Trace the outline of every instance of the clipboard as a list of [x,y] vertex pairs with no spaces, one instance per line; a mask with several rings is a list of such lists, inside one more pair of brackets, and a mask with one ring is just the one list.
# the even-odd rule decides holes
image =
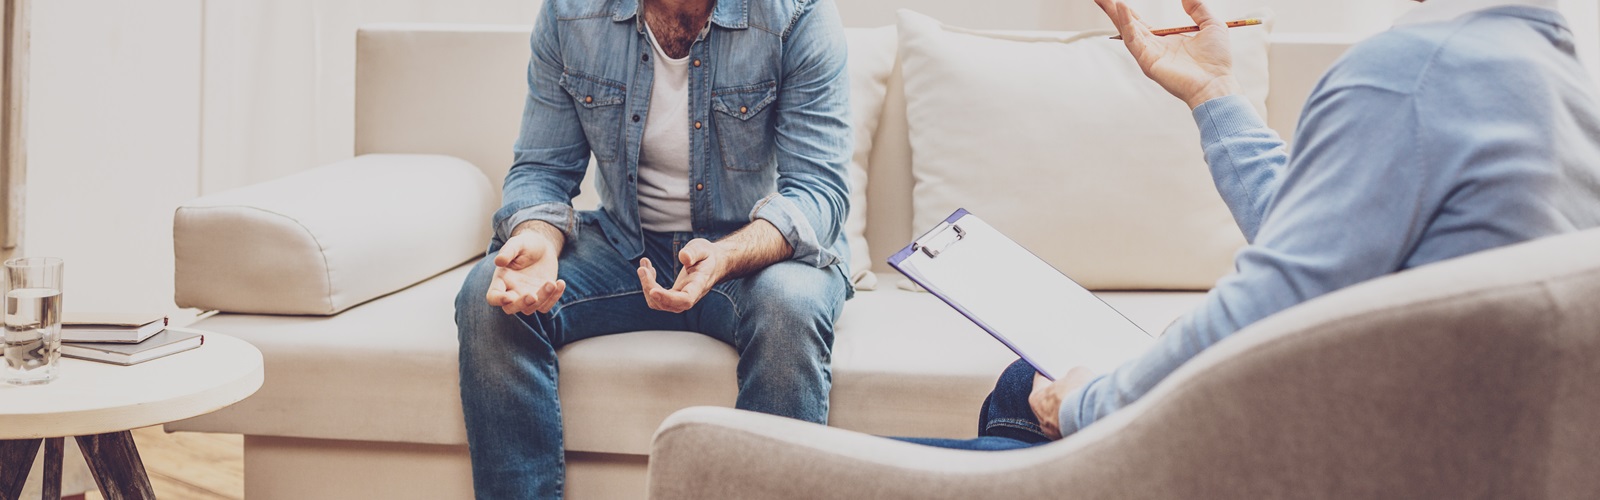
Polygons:
[[1053,381],[1072,367],[1084,365],[1098,374],[1107,373],[1124,362],[1138,356],[1155,343],[1155,338],[1082,286],[963,208],[888,259],[891,266],[962,314],[1033,366],[1040,373]]

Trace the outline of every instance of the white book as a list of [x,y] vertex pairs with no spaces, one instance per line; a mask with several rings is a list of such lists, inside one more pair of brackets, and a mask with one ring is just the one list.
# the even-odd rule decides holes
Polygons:
[[186,330],[166,330],[140,343],[61,343],[61,354],[68,357],[124,365],[132,365],[200,347],[204,341],[204,334]]
[[136,343],[141,342],[163,331],[166,327],[168,322],[166,317],[158,314],[118,313],[89,313],[67,312],[63,318],[61,334],[63,342],[93,342]]

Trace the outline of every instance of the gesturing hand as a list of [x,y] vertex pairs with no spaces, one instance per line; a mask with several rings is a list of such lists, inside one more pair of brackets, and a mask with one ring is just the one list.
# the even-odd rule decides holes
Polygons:
[[1202,0],[1182,0],[1187,14],[1203,29],[1193,36],[1177,35],[1162,37],[1153,35],[1150,29],[1131,8],[1121,0],[1094,0],[1116,25],[1129,51],[1134,57],[1145,74],[1173,95],[1184,101],[1193,109],[1211,99],[1239,93],[1239,85],[1232,73],[1232,59],[1226,23],[1212,15]]
[[559,247],[550,238],[538,231],[526,231],[509,238],[496,256],[495,261],[496,269],[485,298],[491,306],[499,307],[507,314],[519,314],[547,313],[552,309],[566,289],[566,282],[557,278]]
[[657,282],[657,271],[647,258],[641,259],[638,274],[648,306],[652,309],[676,313],[681,313],[690,309],[720,281],[725,272],[726,256],[721,248],[705,239],[693,239],[680,250],[678,256],[683,266],[671,289],[662,288]]
[[1052,381],[1040,374],[1035,374],[1033,389],[1029,397],[1029,402],[1045,435],[1052,440],[1061,439],[1059,420],[1060,407],[1068,394],[1088,384],[1094,377],[1094,373],[1084,367],[1074,367],[1059,379]]

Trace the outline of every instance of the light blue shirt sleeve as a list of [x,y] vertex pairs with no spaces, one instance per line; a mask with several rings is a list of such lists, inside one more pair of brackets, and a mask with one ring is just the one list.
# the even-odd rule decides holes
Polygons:
[[1401,265],[1427,215],[1419,211],[1434,194],[1422,182],[1413,133],[1417,130],[1416,112],[1409,96],[1375,87],[1357,87],[1321,90],[1306,107],[1296,159],[1291,165],[1283,143],[1242,97],[1226,97],[1207,102],[1193,112],[1201,131],[1205,155],[1220,193],[1250,243],[1236,258],[1236,272],[1221,280],[1198,309],[1174,323],[1149,352],[1096,379],[1064,400],[1059,417],[1064,436],[1133,402],[1200,351],[1262,318],[1334,290],[1392,272]]

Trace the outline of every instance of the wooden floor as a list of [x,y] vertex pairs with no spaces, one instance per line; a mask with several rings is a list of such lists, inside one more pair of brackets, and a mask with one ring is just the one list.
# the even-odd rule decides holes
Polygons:
[[[167,434],[157,426],[133,430],[135,441],[157,497],[163,500],[216,499],[243,499],[243,476],[242,435],[187,433]],[[102,500],[102,496],[96,490],[86,496],[88,500]]]

